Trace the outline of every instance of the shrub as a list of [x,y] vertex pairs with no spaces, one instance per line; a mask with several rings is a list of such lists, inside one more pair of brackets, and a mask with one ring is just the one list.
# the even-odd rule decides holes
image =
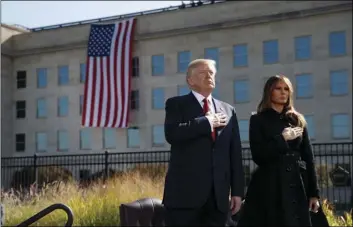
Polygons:
[[143,177],[150,178],[154,180],[159,180],[165,177],[168,168],[168,164],[153,163],[150,163],[146,164],[140,164],[133,166],[135,167],[131,169],[126,172],[135,173],[137,173],[141,175]]
[[33,167],[26,167],[14,173],[11,184],[11,187],[16,190],[21,190],[25,188],[29,188],[32,184],[36,183],[39,189],[46,184],[56,182],[69,182],[73,181],[73,177],[72,173],[68,170],[62,167],[58,166],[46,166],[44,167],[36,167],[37,173],[37,180],[36,178],[36,174]]
[[326,214],[326,216],[328,219],[330,226],[351,226],[353,225],[352,220],[352,216],[353,208],[350,212],[345,212],[343,216],[339,216],[335,215],[335,209],[333,205],[326,200],[324,200],[322,205],[324,213]]

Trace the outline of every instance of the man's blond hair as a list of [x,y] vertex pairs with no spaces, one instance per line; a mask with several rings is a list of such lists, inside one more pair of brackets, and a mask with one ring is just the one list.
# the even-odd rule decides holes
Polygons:
[[215,74],[216,72],[216,62],[214,60],[208,59],[196,59],[192,61],[191,61],[188,66],[187,73],[187,77],[190,77],[192,74],[193,70],[199,66],[200,65],[208,65],[214,68],[215,70]]

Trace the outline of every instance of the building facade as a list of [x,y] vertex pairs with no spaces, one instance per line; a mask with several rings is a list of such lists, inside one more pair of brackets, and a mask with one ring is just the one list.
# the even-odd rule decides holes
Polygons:
[[[100,152],[107,150],[120,152],[157,150],[166,150],[170,146],[165,142],[163,129],[165,100],[169,97],[187,93],[188,89],[185,80],[185,71],[189,62],[197,58],[212,58],[218,63],[217,86],[213,96],[236,106],[243,146],[247,148],[249,119],[261,98],[264,81],[270,76],[280,73],[287,75],[291,80],[295,88],[295,107],[306,116],[311,139],[315,143],[352,142],[352,1],[254,1],[230,1],[221,3],[136,16],[137,24],[135,33],[131,106],[130,128],[124,129],[81,128],[82,99],[84,90],[86,54],[90,23],[47,29],[25,30],[2,24],[1,95],[1,134],[2,156],[6,157],[31,155],[35,153],[46,154],[78,154]],[[115,20],[107,20],[99,23],[111,23]]]

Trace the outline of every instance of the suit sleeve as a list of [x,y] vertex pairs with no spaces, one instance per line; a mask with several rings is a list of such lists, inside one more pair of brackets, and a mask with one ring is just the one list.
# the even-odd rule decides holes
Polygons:
[[244,179],[244,172],[242,160],[242,149],[238,122],[235,110],[233,108],[233,113],[231,122],[232,122],[231,148],[230,151],[230,158],[231,164],[230,162],[231,172],[231,196],[235,196],[244,197],[244,184],[245,186]]
[[203,135],[208,135],[211,131],[211,127],[209,122],[206,117],[200,117],[188,120],[183,120],[179,107],[180,104],[177,99],[171,98],[166,101],[165,110],[166,114],[165,115],[165,121],[164,125],[165,133],[165,137],[167,142],[172,145],[177,144],[191,140]]
[[303,136],[301,146],[301,157],[306,163],[306,169],[308,176],[308,197],[315,197],[319,198],[319,190],[317,178],[317,175],[315,167],[315,161],[312,146],[310,142],[310,139],[307,130],[306,126],[303,132]]
[[276,135],[272,136],[266,136],[265,132],[261,126],[261,120],[258,115],[253,115],[250,117],[249,132],[249,139],[251,152],[253,161],[259,166],[273,162],[277,161],[281,154],[285,154],[289,148],[287,143],[281,134]]

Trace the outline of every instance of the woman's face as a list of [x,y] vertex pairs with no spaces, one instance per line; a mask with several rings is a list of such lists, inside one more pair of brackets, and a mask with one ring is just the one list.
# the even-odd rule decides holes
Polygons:
[[273,104],[280,105],[285,105],[287,102],[289,97],[289,93],[290,93],[288,85],[284,82],[282,81],[278,81],[275,85],[272,91],[271,97],[271,101]]

